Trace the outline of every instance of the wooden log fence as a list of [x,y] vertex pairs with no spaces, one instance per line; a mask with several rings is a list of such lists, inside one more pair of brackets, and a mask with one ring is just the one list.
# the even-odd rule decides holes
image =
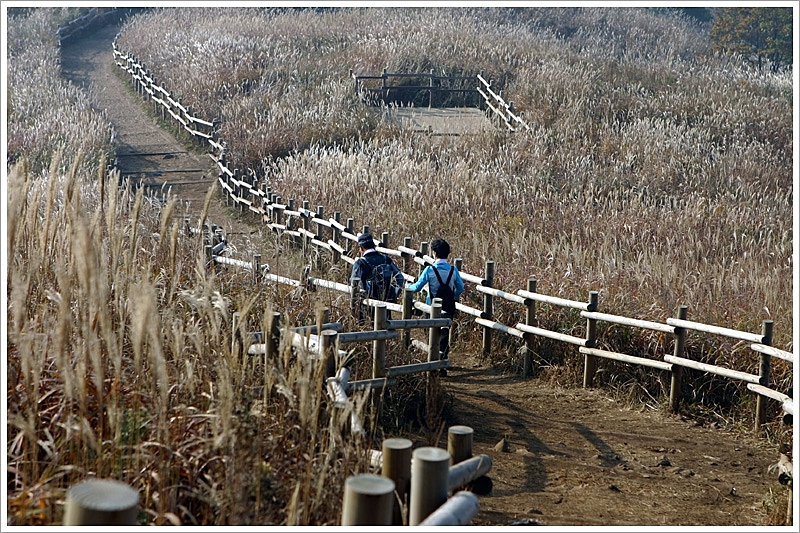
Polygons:
[[486,105],[503,123],[509,131],[514,132],[524,129],[529,131],[531,129],[524,120],[521,115],[514,112],[513,102],[506,103],[501,93],[495,93],[491,88],[492,84],[492,80],[487,81],[482,73],[477,76],[477,80],[481,85],[476,86],[476,91],[483,97]]
[[56,35],[60,44],[82,33],[96,23],[101,22],[113,17],[119,16],[118,8],[112,7],[92,7],[83,15],[71,21],[64,26],[57,28]]
[[[355,93],[360,97],[362,101],[370,105],[385,104],[390,100],[390,94],[408,97],[412,94],[428,92],[428,108],[434,107],[434,97],[441,95],[463,95],[465,105],[470,95],[474,93],[476,103],[480,104],[477,90],[472,84],[478,81],[478,76],[450,75],[437,75],[432,68],[429,73],[391,73],[385,67],[380,75],[357,75],[351,68],[348,75],[353,79]],[[419,84],[402,84],[402,80],[427,80],[427,83]],[[390,80],[401,80],[400,84],[392,84]],[[368,86],[372,84],[378,84],[377,87]]]
[[[479,509],[478,499],[474,493],[461,489],[481,478],[485,478],[492,466],[492,458],[484,454],[472,457],[472,428],[465,426],[452,426],[448,431],[447,449],[432,447],[421,447],[412,451],[411,440],[394,438],[383,440],[382,451],[372,450],[370,454],[373,467],[380,470],[382,476],[392,481],[396,488],[392,525],[438,525],[443,526],[468,525]],[[405,521],[402,512],[403,508],[407,509],[408,515]],[[352,524],[353,525],[376,525],[370,523]]]
[[[459,270],[464,281],[476,285],[475,290],[484,296],[483,310],[458,302],[457,307],[463,314],[471,316],[483,333],[482,353],[490,354],[492,332],[497,331],[523,339],[526,345],[523,372],[527,375],[533,374],[531,356],[538,336],[578,346],[584,357],[584,386],[591,386],[597,359],[609,359],[671,372],[670,405],[673,411],[678,412],[683,368],[689,368],[769,388],[770,376],[770,361],[773,356],[793,363],[792,353],[771,347],[772,321],[764,321],[765,331],[760,335],[685,320],[686,306],[679,306],[678,318],[669,318],[665,324],[599,313],[596,299],[587,303],[541,294],[535,291],[535,280],[529,280],[527,290],[518,290],[513,294],[493,287],[494,263],[488,260],[482,277]],[[161,94],[159,99],[175,111],[171,116],[180,122],[189,133],[205,139],[220,154],[214,158],[220,169],[219,181],[231,201],[255,213],[279,235],[287,235],[294,246],[300,242],[306,252],[313,246],[326,250],[335,258],[351,264],[356,260],[349,256],[360,233],[368,231],[368,225],[359,233],[355,231],[352,219],[341,225],[341,212],[333,218],[325,218],[322,205],[313,212],[305,201],[302,208],[295,208],[294,200],[283,201],[264,183],[259,183],[251,171],[244,176],[227,161],[225,143],[214,138],[213,130],[214,122],[200,119],[157,84],[155,79],[135,57],[118,50],[115,41],[113,48],[117,64],[131,75],[131,82],[139,88],[144,97]],[[751,343],[751,350],[760,354],[758,375],[683,358],[687,333],[691,330],[718,335]],[[662,361],[597,348],[595,334],[597,323],[604,321],[637,328],[649,329],[673,334],[675,343],[673,355],[665,355]],[[585,338],[541,328],[536,323],[536,303],[580,310],[587,323]],[[425,242],[420,243],[420,250],[411,249],[411,239],[405,236],[402,247],[390,248],[387,242],[381,242],[380,250],[401,259],[405,278],[416,279],[408,272],[413,264],[419,265],[419,272],[432,261]],[[502,94],[491,90],[492,82],[481,75],[477,76],[484,89],[478,87],[495,113],[501,116],[510,130],[529,129],[520,116],[513,112],[513,103],[503,101]],[[526,321],[513,326],[505,325],[493,320],[494,298],[526,306]],[[760,393],[761,389],[750,389],[757,393],[756,431],[765,423],[765,400],[774,397]],[[431,307],[416,301],[410,306],[390,303],[386,309],[405,313],[415,310],[430,313]],[[306,283],[347,292],[344,285],[308,277]],[[379,303],[356,295],[351,286],[347,286],[355,305],[374,306]],[[275,276],[272,281],[300,285],[297,281]],[[425,343],[415,342],[404,336],[407,345],[422,347]],[[389,240],[385,232],[383,241]]]

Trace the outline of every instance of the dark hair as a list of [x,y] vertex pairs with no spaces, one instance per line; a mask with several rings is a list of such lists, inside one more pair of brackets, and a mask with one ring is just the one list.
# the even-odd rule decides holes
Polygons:
[[450,253],[450,246],[445,240],[441,239],[436,239],[431,242],[430,247],[432,251],[436,254],[437,258],[447,259]]

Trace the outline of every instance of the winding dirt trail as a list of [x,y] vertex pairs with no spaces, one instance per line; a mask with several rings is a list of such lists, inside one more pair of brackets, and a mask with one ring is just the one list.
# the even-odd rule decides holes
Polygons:
[[[129,177],[147,186],[153,197],[162,198],[169,190],[181,200],[181,214],[195,222],[201,213],[208,190],[216,180],[218,170],[212,158],[189,148],[158,124],[146,111],[130,88],[118,74],[119,67],[115,67],[111,44],[119,29],[119,24],[110,24],[101,27],[78,40],[65,42],[62,48],[62,75],[91,94],[96,109],[104,110],[114,128],[118,167],[123,178]],[[208,220],[224,229],[226,234],[250,233],[255,229],[244,224],[227,209],[219,194],[210,205]]]
[[[474,427],[474,452],[492,456],[492,493],[480,497],[480,511],[473,525],[613,526],[618,525],[654,526],[658,525],[755,526],[765,524],[766,512],[762,501],[776,483],[765,471],[777,458],[776,450],[765,441],[659,412],[626,410],[612,400],[606,390],[556,389],[536,380],[525,380],[484,365],[477,354],[461,353],[455,343],[451,357],[453,366],[443,382],[454,406],[451,423]],[[210,157],[193,153],[150,118],[124,83],[114,74],[111,43],[119,27],[112,24],[62,48],[63,75],[91,92],[97,108],[105,110],[116,131],[121,172],[144,177],[152,183],[165,183],[182,199],[186,215],[196,221],[208,189],[217,174]],[[213,201],[209,220],[237,234],[259,231],[230,217],[222,201]]]

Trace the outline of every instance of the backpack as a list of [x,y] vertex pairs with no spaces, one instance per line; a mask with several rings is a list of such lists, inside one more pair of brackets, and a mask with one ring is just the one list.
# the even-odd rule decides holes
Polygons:
[[455,297],[453,290],[449,285],[456,267],[451,267],[446,283],[443,281],[436,267],[431,265],[431,267],[439,282],[439,286],[434,297],[441,299],[442,311],[451,317],[455,315],[456,309]]
[[389,257],[381,254],[384,262],[376,265],[372,264],[364,258],[361,258],[362,265],[367,272],[364,277],[363,283],[369,298],[390,302],[396,302],[398,297],[402,290],[404,285],[404,279],[401,272]]

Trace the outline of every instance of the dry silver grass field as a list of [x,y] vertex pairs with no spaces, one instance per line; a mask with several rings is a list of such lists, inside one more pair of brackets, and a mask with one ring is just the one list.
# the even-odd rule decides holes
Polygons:
[[[188,100],[208,115],[224,117],[223,133],[240,159],[262,169],[283,196],[309,200],[400,238],[411,235],[415,243],[443,233],[441,211],[447,212],[447,235],[468,271],[477,273],[487,258],[498,262],[497,286],[516,289],[535,275],[541,292],[578,299],[598,289],[604,311],[661,321],[687,302],[694,320],[757,332],[763,317],[776,320],[776,346],[791,350],[791,77],[755,73],[722,58],[701,57],[702,39],[681,21],[655,18],[634,10],[601,26],[602,9],[571,12],[580,37],[564,43],[547,24],[548,10],[531,10],[529,21],[507,17],[503,10],[468,11],[453,20],[441,9],[421,25],[417,10],[397,10],[382,33],[366,32],[385,12],[158,11],[133,21],[122,38],[168,86],[185,88]],[[304,321],[313,315],[297,292],[254,293],[240,278],[208,276],[200,260],[200,243],[178,238],[182,224],[172,203],[157,211],[140,196],[97,188],[110,148],[103,119],[89,109],[84,96],[59,79],[52,33],[65,12],[42,10],[9,30],[9,153],[19,165],[9,168],[8,193],[8,417],[9,524],[53,524],[66,485],[89,474],[130,479],[148,501],[146,522],[322,524],[334,516],[343,475],[363,467],[363,448],[337,445],[320,408],[324,393],[308,364],[290,364],[288,351],[274,367],[247,360],[234,349],[229,326],[233,308],[255,329],[273,307]],[[429,61],[444,69],[502,68],[508,74],[506,91],[535,127],[529,136],[488,133],[478,138],[430,140],[383,129],[357,103],[341,70],[426,69]],[[737,357],[739,348],[698,341],[692,349],[706,357]],[[542,312],[546,326],[568,332],[581,328],[573,316]],[[648,353],[662,351],[667,340],[656,336],[627,340]],[[647,34],[675,40],[660,57],[648,49]],[[482,57],[483,41],[463,28],[502,32]],[[774,374],[781,387],[791,382],[791,368],[777,367]],[[465,64],[448,63],[454,45],[464,52]],[[500,321],[514,321],[513,311],[497,308]],[[199,64],[217,75],[196,78]],[[573,371],[560,371],[552,379],[566,381]],[[708,384],[709,404],[720,393]],[[303,36],[289,31],[299,26],[309,29]],[[159,28],[181,29],[164,36]],[[613,29],[622,40],[607,39]]]

